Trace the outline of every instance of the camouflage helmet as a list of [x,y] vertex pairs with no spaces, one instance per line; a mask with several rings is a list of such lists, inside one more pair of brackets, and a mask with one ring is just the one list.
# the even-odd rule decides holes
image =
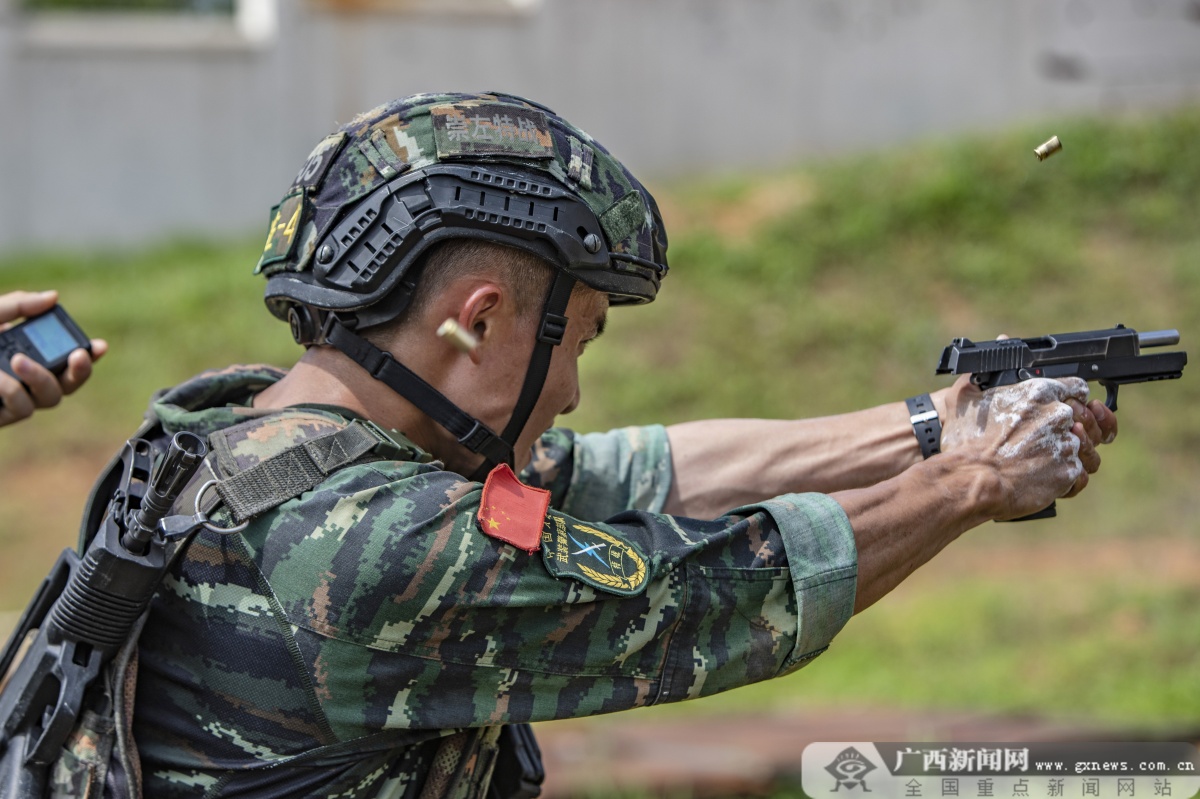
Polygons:
[[[455,436],[461,446],[484,457],[475,474],[480,480],[494,464],[514,464],[514,448],[544,387],[553,348],[562,342],[567,322],[566,309],[576,281],[608,294],[614,305],[653,301],[667,268],[665,231],[654,199],[626,168],[589,136],[544,107],[510,94],[418,94],[366,112],[318,144],[281,202],[273,210],[267,241],[256,271],[267,277],[266,302],[273,314],[290,322],[297,343],[336,347]],[[506,428],[497,433],[459,407],[390,354],[359,335],[362,330],[398,318],[409,305],[430,245],[454,238],[475,238],[524,249],[558,267],[547,293],[523,384]]]
[[542,257],[586,285],[609,294],[614,305],[653,301],[666,270],[666,237],[657,207],[649,192],[598,142],[546,108],[510,94],[420,94],[387,103],[363,114],[317,144],[284,198],[272,211],[267,242],[255,272],[267,276],[266,304],[282,320],[306,308],[354,316],[359,329],[393,319],[404,311],[419,276],[414,268],[431,245],[450,238],[476,238],[521,248]]

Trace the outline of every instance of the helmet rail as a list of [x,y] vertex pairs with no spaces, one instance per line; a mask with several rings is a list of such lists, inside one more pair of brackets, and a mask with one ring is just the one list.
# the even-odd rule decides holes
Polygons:
[[667,266],[609,250],[600,221],[588,206],[566,190],[516,167],[444,164],[394,178],[357,204],[316,243],[313,267],[309,272],[278,271],[268,279],[265,300],[275,315],[286,320],[291,302],[328,310],[357,312],[360,329],[388,321],[403,312],[408,303],[395,299],[371,311],[397,288],[410,295],[416,280],[404,281],[417,259],[435,243],[452,238],[480,238],[530,251],[621,304],[650,302],[656,294]]

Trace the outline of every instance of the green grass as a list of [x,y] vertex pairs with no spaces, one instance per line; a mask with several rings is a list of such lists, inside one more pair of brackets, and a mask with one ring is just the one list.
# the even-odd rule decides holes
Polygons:
[[[866,407],[947,384],[932,373],[940,349],[954,336],[1032,335],[1125,324],[1138,329],[1178,328],[1188,349],[1200,339],[1200,110],[1147,119],[1065,120],[996,136],[937,142],[780,172],[669,185],[659,190],[671,232],[670,272],[659,300],[645,309],[613,311],[607,336],[583,359],[583,407],[567,422],[581,429],[721,416],[801,417]],[[1059,519],[1027,527],[990,525],[956,544],[962,568],[927,567],[891,597],[850,623],[831,651],[794,677],[662,712],[705,713],[837,703],[930,706],[1045,713],[1144,725],[1200,723],[1200,579],[1178,562],[1196,562],[1200,472],[1200,383],[1190,373],[1182,381],[1127,387],[1121,398],[1122,436],[1084,497],[1061,505]],[[64,408],[3,433],[0,468],[11,482],[30,464],[76,470],[76,456],[95,459],[116,447],[137,424],[149,393],[202,369],[242,360],[287,364],[299,353],[286,328],[261,307],[261,280],[249,275],[259,244],[249,240],[218,245],[181,241],[138,252],[12,256],[0,261],[2,288],[59,288],[65,304],[89,332],[113,344],[92,382]],[[70,541],[74,496],[60,509],[36,496],[0,496],[6,531],[0,546],[55,549]],[[19,605],[45,568],[40,563],[12,570],[0,592],[0,607]],[[1064,152],[1041,164],[1030,151],[1052,132],[1063,138]]]
[[5,288],[58,288],[62,303],[91,336],[108,339],[111,352],[98,365],[90,385],[76,397],[69,399],[69,419],[51,413],[6,432],[6,448],[0,455],[0,462],[51,446],[116,446],[139,421],[151,393],[204,369],[246,361],[289,364],[301,351],[291,340],[286,324],[271,317],[262,306],[262,282],[250,275],[258,247],[250,239],[239,243],[211,244],[192,241],[176,242],[137,252],[109,252],[89,254],[37,254],[0,261],[0,277]]
[[[660,299],[649,308],[611,313],[611,339],[589,353],[584,370],[585,402],[578,415],[582,428],[656,420],[674,421],[730,414],[785,418],[832,413],[889,401],[948,383],[932,373],[941,348],[957,335],[983,340],[1001,333],[1024,336],[1126,325],[1142,330],[1178,328],[1185,348],[1200,340],[1200,150],[1191,144],[1200,132],[1200,112],[1192,111],[1150,121],[1057,121],[1053,128],[1066,144],[1062,154],[1039,164],[1030,151],[1046,130],[932,144],[773,175],[669,187],[664,205],[676,228],[670,252],[671,268]],[[1195,520],[1196,449],[1200,444],[1200,384],[1189,375],[1183,381],[1126,387],[1120,397],[1125,433],[1103,474],[1103,488],[1069,514],[1084,517],[1089,534],[1133,535],[1167,522]],[[761,223],[742,233],[748,208]]]

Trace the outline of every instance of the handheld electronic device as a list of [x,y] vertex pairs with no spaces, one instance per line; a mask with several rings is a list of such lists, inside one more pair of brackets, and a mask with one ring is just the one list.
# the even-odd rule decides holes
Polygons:
[[12,376],[11,358],[18,353],[23,353],[55,374],[60,374],[66,367],[69,354],[76,349],[82,348],[91,353],[91,341],[76,323],[60,305],[56,305],[46,313],[28,319],[0,333],[0,369]]

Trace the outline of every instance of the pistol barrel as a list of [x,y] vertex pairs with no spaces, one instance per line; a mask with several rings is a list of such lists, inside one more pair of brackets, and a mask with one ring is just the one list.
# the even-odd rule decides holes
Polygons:
[[1140,348],[1168,346],[1177,345],[1180,341],[1180,335],[1177,329],[1144,332],[1138,333],[1138,342]]

